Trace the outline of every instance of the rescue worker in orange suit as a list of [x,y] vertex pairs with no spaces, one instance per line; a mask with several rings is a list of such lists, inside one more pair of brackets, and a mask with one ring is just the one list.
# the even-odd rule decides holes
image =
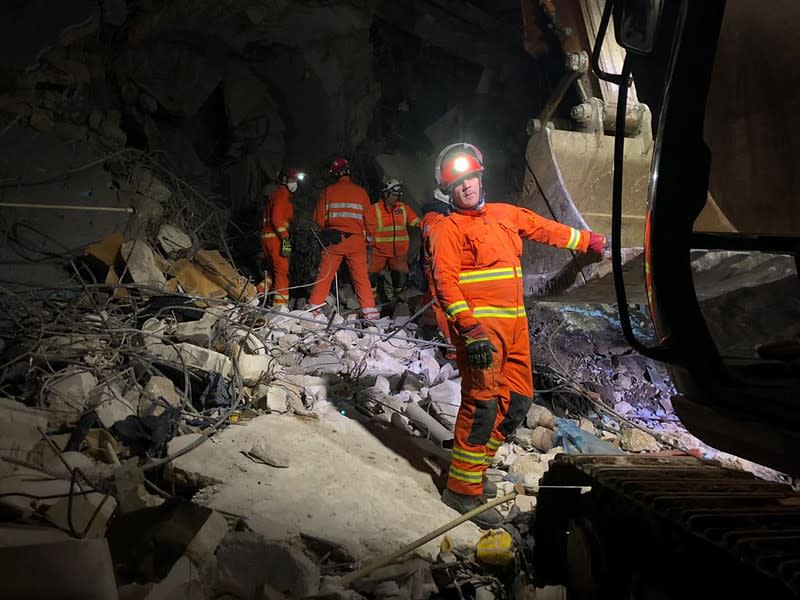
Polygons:
[[[579,252],[601,254],[607,244],[604,236],[551,221],[529,210],[508,204],[485,203],[482,187],[483,158],[479,150],[471,144],[460,143],[447,146],[437,158],[435,174],[440,189],[450,195],[453,212],[433,226],[429,235],[435,294],[450,319],[451,333],[456,350],[456,361],[462,377],[461,391],[462,399],[456,421],[451,461],[446,488],[441,498],[447,505],[464,514],[482,504],[486,495],[496,494],[496,485],[483,479],[487,466],[501,444],[520,425],[532,401],[533,387],[528,326],[524,305],[521,263],[522,238]],[[495,527],[503,521],[500,513],[492,509],[472,519],[483,528]]]
[[[427,284],[427,288],[422,301],[423,306],[433,301],[432,307],[438,328],[447,344],[452,344],[451,340],[448,320],[442,307],[434,295],[434,291],[432,267],[432,256],[429,238],[431,230],[436,223],[451,213],[451,209],[449,197],[438,189],[434,189],[433,200],[423,205],[422,210],[423,215],[421,225],[422,242],[421,247],[421,262]],[[455,354],[449,349],[443,353],[446,360],[455,360]]]
[[369,266],[369,277],[374,298],[378,293],[378,284],[386,267],[390,268],[394,299],[405,302],[405,292],[409,270],[408,264],[409,236],[407,228],[420,226],[420,219],[408,205],[401,201],[404,191],[402,182],[391,177],[384,185],[381,192],[381,200],[372,207],[375,215],[373,230],[367,233],[372,245],[372,254]]
[[289,235],[289,226],[293,216],[293,207],[291,201],[292,194],[297,190],[298,182],[304,178],[304,174],[293,168],[283,168],[278,175],[279,187],[268,197],[265,207],[262,228],[262,245],[266,258],[267,266],[272,279],[273,299],[273,305],[278,308],[287,307],[289,298],[288,287],[289,262],[292,250],[291,241]]
[[324,247],[321,257],[319,275],[308,301],[310,308],[317,309],[323,305],[342,261],[346,261],[362,314],[366,319],[375,320],[379,318],[368,276],[366,242],[367,231],[373,229],[374,211],[366,190],[351,180],[349,162],[343,158],[337,158],[331,163],[330,172],[338,180],[322,190],[315,211],[315,222],[321,229],[319,237]]

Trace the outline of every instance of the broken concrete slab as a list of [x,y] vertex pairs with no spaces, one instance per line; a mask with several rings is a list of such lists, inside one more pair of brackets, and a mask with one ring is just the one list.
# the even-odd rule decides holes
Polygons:
[[185,550],[185,555],[195,563],[200,564],[206,563],[212,559],[218,546],[229,530],[228,522],[223,515],[216,511],[211,511],[206,521],[198,531]]
[[622,429],[619,439],[622,448],[630,452],[656,452],[662,449],[655,437],[648,433],[639,429],[629,427]]
[[159,228],[157,236],[157,240],[161,248],[168,254],[176,253],[181,251],[190,249],[192,245],[191,237],[175,225],[168,223],[164,223]]
[[[429,472],[395,453],[362,425],[339,414],[335,406],[329,405],[318,421],[289,415],[267,415],[251,420],[247,427],[229,428],[217,434],[216,463],[227,461],[228,480],[203,492],[202,501],[210,507],[245,516],[254,530],[273,540],[286,539],[301,532],[341,546],[356,559],[366,559],[393,550],[416,539],[458,516],[443,504]],[[291,468],[275,470],[252,465],[245,476],[234,472],[228,452],[249,447],[261,440],[267,440],[291,456]],[[476,526],[466,522],[447,535],[457,544],[474,544],[480,534]],[[421,548],[421,555],[428,557],[438,552],[440,542],[434,541]],[[387,494],[392,497],[393,502],[386,502]],[[225,451],[225,457],[220,457],[220,448]]]
[[259,385],[256,391],[256,406],[262,409],[280,413],[286,412],[288,408],[287,401],[287,394],[286,389],[277,382],[269,385],[263,384]]
[[[85,454],[75,451],[69,451],[58,454],[50,453],[44,457],[42,469],[53,476],[66,480],[70,479],[74,470],[79,469],[84,476],[91,478],[95,470],[95,461]],[[78,480],[83,483],[83,479]]]
[[96,538],[105,536],[107,524],[117,507],[117,503],[113,496],[98,492],[73,496],[72,500],[63,497],[47,510],[46,519],[64,531],[68,531],[72,528],[79,536],[87,538]]
[[161,204],[165,204],[172,196],[172,190],[166,185],[150,170],[142,166],[136,166],[131,175],[131,182],[136,192],[143,196],[150,197]]
[[24,576],[6,576],[3,581],[3,597],[19,600],[31,600],[41,598],[80,598],[84,600],[116,600],[118,596],[112,561],[107,542],[102,537],[32,545],[0,548],[0,563],[5,573],[24,574]]
[[217,589],[238,590],[238,597],[256,597],[250,593],[261,592],[265,584],[289,598],[304,598],[315,595],[319,589],[320,574],[319,567],[300,549],[287,543],[266,541],[261,535],[250,532],[229,533],[220,546],[217,557]]
[[126,263],[126,271],[135,283],[142,286],[154,287],[158,290],[163,289],[166,282],[164,275],[158,267],[152,250],[147,243],[140,240],[134,240],[123,244],[120,250],[120,255]]
[[44,404],[50,414],[50,423],[52,427],[58,428],[76,422],[84,409],[92,391],[97,386],[97,379],[91,372],[85,371],[76,372],[72,371],[52,381],[46,388],[44,395]]
[[454,428],[457,415],[461,400],[461,389],[460,382],[453,380],[448,380],[429,388],[429,394],[430,402],[436,415],[437,419],[451,430]]
[[101,423],[104,427],[109,428],[115,423],[137,413],[138,409],[138,398],[135,403],[131,402],[114,386],[107,386],[95,394],[89,405],[93,407]]
[[206,311],[200,319],[193,321],[188,321],[177,323],[175,327],[175,337],[180,341],[189,343],[200,346],[207,346],[210,342],[213,336],[218,317],[214,314]]
[[200,580],[200,572],[188,557],[184,556],[174,563],[167,577],[153,587],[143,600],[173,600],[181,598],[199,598],[204,597],[202,586]]
[[[181,401],[173,383],[170,379],[162,376],[152,376],[148,381],[144,391],[142,400],[146,403],[144,408],[149,408],[150,404],[161,398],[167,402],[170,406],[177,407],[181,406]],[[156,410],[155,414],[159,414],[164,411],[162,407],[161,410]]]
[[4,398],[0,398],[0,437],[3,441],[0,447],[0,455],[21,460],[26,460],[29,453],[42,437],[40,431],[47,431],[48,416],[46,412],[30,408],[19,402]]
[[253,385],[264,379],[270,379],[276,371],[279,365],[276,359],[269,355],[257,355],[249,354],[243,351],[237,351],[234,355],[236,359],[237,370],[245,385]]
[[522,481],[524,486],[538,489],[539,482],[549,467],[549,459],[542,460],[542,455],[534,454],[526,454],[517,457],[509,469],[509,479]]
[[526,422],[529,428],[535,429],[538,426],[546,427],[553,430],[555,427],[554,416],[549,409],[541,405],[533,404],[528,411],[526,418]]
[[250,456],[257,459],[267,465],[277,468],[287,468],[289,465],[289,456],[280,449],[261,440],[254,444],[249,451]]
[[[177,457],[169,463],[166,469],[166,477],[171,481],[194,488],[199,488],[220,483],[232,477],[232,469],[233,457],[226,461],[227,453],[221,451],[214,441],[207,440],[187,453]],[[179,436],[174,438],[168,443],[167,454],[173,456],[198,440],[203,435],[198,433]]]
[[177,364],[189,366],[208,371],[218,372],[226,378],[231,376],[233,368],[231,360],[226,356],[218,352],[183,342],[172,345],[153,345],[148,349],[154,354]]

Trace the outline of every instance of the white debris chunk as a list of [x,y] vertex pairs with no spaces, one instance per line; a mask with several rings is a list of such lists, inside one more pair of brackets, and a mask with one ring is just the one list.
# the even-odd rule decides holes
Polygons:
[[253,385],[265,378],[270,378],[276,371],[276,369],[279,365],[276,359],[268,355],[252,355],[241,351],[236,353],[236,362],[238,371],[245,385]]
[[138,410],[138,401],[135,405],[130,403],[119,390],[118,388],[112,385],[103,387],[95,396],[90,404],[94,405],[97,416],[103,426],[109,428],[118,421],[124,420],[128,416],[136,414]]
[[28,454],[37,442],[42,439],[40,431],[46,431],[48,423],[48,416],[45,412],[29,408],[23,404],[9,399],[0,398],[0,437],[3,441],[0,447],[0,456],[10,457],[21,460],[27,459]]
[[214,328],[218,320],[217,316],[210,312],[205,312],[200,320],[182,322],[177,324],[175,328],[175,336],[179,341],[186,342],[201,346],[207,346],[212,338],[213,334]]
[[189,235],[173,224],[165,223],[160,226],[157,236],[158,243],[165,252],[169,254],[175,252],[188,249],[192,247],[192,241]]
[[149,348],[151,352],[174,363],[199,368],[206,371],[220,372],[224,377],[230,377],[232,373],[232,363],[228,357],[220,353],[188,343],[179,343],[171,346],[165,345],[154,345]]
[[202,564],[208,562],[214,555],[214,553],[222,540],[229,530],[228,524],[225,518],[218,512],[212,511],[205,522],[198,531],[195,536],[186,548],[185,555],[197,564]]
[[[157,400],[162,397],[170,406],[176,407],[181,406],[181,401],[173,383],[170,379],[162,376],[152,376],[148,381],[144,393],[144,399],[149,403]],[[160,410],[156,412],[160,415]]]
[[49,384],[45,393],[45,405],[50,413],[50,424],[54,427],[59,427],[76,421],[84,409],[92,391],[97,386],[97,379],[91,372],[71,372]]
[[123,244],[120,250],[120,254],[126,263],[126,270],[135,283],[144,286],[150,286],[162,289],[167,280],[164,275],[158,267],[152,250],[147,243],[140,240],[134,240]]
[[454,426],[461,400],[460,396],[461,392],[460,381],[448,380],[430,388],[429,393],[430,400],[437,417],[441,422],[452,430]]
[[287,411],[287,396],[286,389],[275,383],[268,385],[259,385],[256,392],[257,398],[257,404],[260,408],[267,409],[271,412],[277,412],[282,413]]
[[512,464],[509,470],[509,474],[522,479],[523,484],[527,487],[538,488],[539,481],[549,468],[549,460],[540,460],[541,455],[535,454],[525,454],[517,457],[516,461]]

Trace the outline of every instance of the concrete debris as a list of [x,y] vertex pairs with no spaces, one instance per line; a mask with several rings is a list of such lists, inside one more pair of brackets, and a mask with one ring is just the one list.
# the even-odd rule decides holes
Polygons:
[[160,226],[157,236],[158,243],[162,250],[168,254],[176,253],[181,251],[190,249],[192,245],[191,237],[176,226],[168,223],[165,223]]
[[532,404],[527,414],[526,420],[528,427],[533,428],[540,426],[551,429],[555,429],[554,416],[548,408],[537,404]]
[[90,404],[94,409],[100,422],[104,427],[109,428],[115,423],[137,413],[139,407],[138,397],[135,403],[131,402],[120,392],[116,386],[108,386],[101,389],[99,393],[95,395]]
[[200,346],[207,346],[212,339],[215,326],[218,320],[217,316],[211,312],[205,312],[201,318],[195,321],[189,321],[177,323],[175,327],[175,338],[180,341],[189,343]]
[[118,596],[112,560],[106,539],[90,538],[28,545],[0,547],[0,563],[6,573],[18,575],[5,577],[3,584],[3,597],[22,599],[45,598],[80,598],[86,600],[115,600]]
[[32,449],[42,438],[41,432],[47,431],[48,417],[47,412],[29,408],[23,404],[6,398],[0,398],[0,437],[3,441],[0,450],[0,456],[10,457],[19,460],[25,460]]
[[639,429],[627,427],[622,429],[620,436],[620,444],[623,449],[632,452],[656,452],[661,450],[661,446],[658,442],[655,437],[648,433]]
[[456,417],[460,406],[460,381],[452,380],[448,380],[432,387],[428,390],[431,405],[438,420],[451,430],[454,430]]
[[60,529],[67,531],[71,530],[85,538],[98,538],[104,536],[107,524],[117,508],[117,503],[114,496],[97,492],[83,495],[76,495],[72,499],[62,498],[47,510],[46,519]]
[[271,379],[279,369],[279,365],[276,359],[269,355],[256,355],[248,354],[243,351],[236,351],[235,355],[238,374],[240,375],[245,385],[254,385],[261,381]]
[[152,198],[161,204],[165,203],[172,197],[172,190],[167,186],[150,170],[141,166],[137,166],[133,171],[131,175],[131,182],[134,190],[140,195]]
[[52,427],[59,428],[65,425],[76,422],[87,403],[91,392],[97,385],[97,379],[93,374],[87,371],[69,372],[61,376],[48,385],[44,393],[44,405],[50,413],[50,423]]
[[79,469],[84,476],[91,477],[95,469],[95,462],[88,456],[80,452],[74,451],[67,451],[56,455],[52,453],[45,458],[43,465],[43,470],[53,476],[66,480],[70,479],[74,470]]
[[263,441],[259,441],[251,447],[247,454],[250,458],[261,462],[266,465],[278,468],[287,468],[289,465],[289,458],[277,448],[269,445]]
[[287,390],[277,382],[269,385],[259,385],[256,391],[256,405],[260,408],[265,409],[271,412],[283,413],[287,411]]
[[194,367],[205,371],[221,373],[226,378],[231,376],[233,368],[230,358],[220,353],[188,343],[179,343],[172,345],[163,344],[151,346],[150,351],[154,354],[182,366]]
[[228,523],[224,516],[215,511],[211,511],[206,521],[197,532],[195,536],[186,548],[185,555],[196,564],[201,564],[206,563],[211,560],[218,546],[229,530]]
[[123,243],[120,252],[121,256],[126,263],[126,271],[130,276],[134,283],[144,286],[144,289],[151,287],[157,290],[162,289],[166,282],[164,275],[158,267],[151,248],[147,243],[139,240]]
[[[162,376],[152,376],[147,382],[142,399],[145,404],[140,404],[140,414],[149,409],[152,404],[158,402],[161,398],[170,406],[177,407],[181,406],[181,401],[173,383],[170,379]],[[161,414],[163,407],[157,407],[154,414]]]
[[[229,478],[231,465],[226,463],[221,452],[212,440],[206,440],[191,451],[177,457],[169,463],[166,469],[166,477],[174,482],[194,489],[216,484]],[[176,437],[169,442],[167,449],[167,456],[174,456],[203,436],[199,432]]]

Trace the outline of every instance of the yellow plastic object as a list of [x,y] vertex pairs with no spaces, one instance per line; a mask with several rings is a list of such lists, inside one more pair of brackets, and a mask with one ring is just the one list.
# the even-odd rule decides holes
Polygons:
[[500,529],[496,529],[487,532],[481,537],[476,546],[476,554],[479,561],[485,564],[504,566],[511,564],[514,560],[514,553],[513,538],[507,531]]

